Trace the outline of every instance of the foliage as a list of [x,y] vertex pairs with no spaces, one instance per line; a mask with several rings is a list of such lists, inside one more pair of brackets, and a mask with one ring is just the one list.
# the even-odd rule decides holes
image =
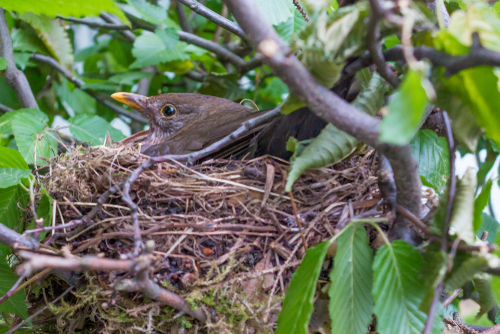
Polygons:
[[[384,0],[379,0],[382,6],[413,26],[411,39],[405,35],[398,24],[386,19],[380,21],[378,39],[384,50],[403,44],[404,58],[387,64],[402,82],[398,87],[390,88],[379,74],[366,68],[358,72],[346,94],[354,107],[381,119],[379,142],[395,145],[409,145],[415,159],[422,184],[435,190],[441,203],[430,230],[439,241],[446,214],[448,185],[450,181],[450,154],[447,141],[431,129],[419,129],[431,104],[448,113],[457,147],[461,154],[476,153],[479,171],[469,169],[458,182],[451,217],[449,244],[480,248],[479,252],[456,250],[445,253],[437,242],[426,242],[416,247],[398,239],[389,244],[382,230],[385,224],[373,225],[384,245],[379,248],[373,238],[374,229],[355,222],[336,232],[334,237],[308,250],[299,269],[294,274],[279,317],[276,333],[306,333],[315,300],[320,292],[315,289],[329,279],[328,308],[332,323],[332,333],[365,333],[375,314],[378,333],[422,333],[436,290],[444,285],[445,293],[472,282],[481,307],[480,316],[500,301],[500,279],[484,272],[498,266],[500,250],[487,255],[484,245],[500,243],[492,193],[498,181],[490,175],[500,152],[500,69],[492,66],[475,66],[453,73],[427,59],[416,61],[407,51],[421,46],[455,56],[465,56],[480,44],[489,51],[500,52],[500,5],[476,1],[445,3],[452,17],[448,29],[438,29],[436,15],[417,1],[395,8]],[[28,206],[30,185],[47,164],[68,141],[102,145],[125,138],[125,133],[142,131],[145,125],[120,115],[102,103],[112,92],[119,91],[153,95],[176,92],[199,93],[227,98],[236,102],[251,100],[263,111],[281,105],[284,114],[293,112],[305,104],[265,64],[244,72],[226,58],[185,41],[178,15],[179,2],[138,0],[53,0],[22,1],[5,0],[0,4],[6,11],[6,20],[12,36],[15,64],[25,73],[40,109],[23,109],[4,75],[8,61],[0,56],[0,104],[15,111],[0,113],[0,223],[19,232],[34,226]],[[308,23],[291,0],[256,0],[256,6],[317,82],[330,89],[346,72],[346,68],[369,50],[368,27],[371,10],[368,0],[345,3],[327,0],[301,0],[302,10],[310,17]],[[355,152],[361,142],[329,123],[317,137],[302,142],[290,137],[287,147],[293,152],[285,190],[290,191],[294,182],[307,170],[327,167],[340,162]],[[242,39],[220,30],[217,24],[186,9],[190,28],[197,37],[217,45],[246,62],[257,56]],[[92,33],[85,36],[78,24],[58,18],[71,16],[88,19],[104,13],[113,14],[118,21],[131,28],[126,32],[105,28],[89,28]],[[37,184],[36,213],[46,226],[52,222],[55,205],[43,185]],[[9,260],[10,249],[0,245],[1,296],[18,278],[11,269]],[[0,305],[1,311],[27,318],[27,307],[23,290]],[[59,73],[53,66],[31,58],[34,53],[50,57],[69,73]],[[432,333],[439,333],[442,327],[442,304],[438,302]],[[219,0],[209,0],[204,3],[210,9],[222,15],[223,3]],[[338,246],[331,271],[327,250],[335,241]],[[490,232],[486,241],[478,240],[484,230]],[[205,298],[205,302],[217,305],[212,298]]]

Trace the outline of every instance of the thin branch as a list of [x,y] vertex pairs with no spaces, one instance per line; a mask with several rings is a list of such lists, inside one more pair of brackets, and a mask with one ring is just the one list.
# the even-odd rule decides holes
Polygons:
[[[121,22],[117,17],[116,19],[113,15],[106,13],[101,13],[100,17],[107,22],[113,24],[121,24]],[[123,36],[129,41],[132,42],[134,41],[136,37],[134,33],[129,30],[131,29],[127,26],[128,29],[124,29],[120,31]]]
[[381,48],[380,41],[380,25],[381,21],[384,17],[384,14],[378,0],[369,0],[371,8],[371,12],[367,26],[367,41],[373,63],[377,66],[377,71],[380,75],[383,78],[395,88],[399,86],[400,81],[396,75],[391,70],[386,63]]
[[142,116],[136,112],[132,112],[124,109],[118,106],[107,100],[102,98],[95,92],[89,89],[84,88],[84,81],[76,77],[68,70],[62,66],[54,59],[50,57],[44,55],[33,53],[31,59],[48,64],[54,68],[63,75],[71,82],[77,87],[81,89],[98,101],[100,103],[121,115],[125,116],[142,123],[147,124],[147,120]]
[[13,109],[9,107],[2,104],[0,104],[0,111],[4,113],[10,112],[14,110]]
[[204,17],[241,38],[244,39],[246,38],[245,34],[241,28],[236,24],[220,15],[216,13],[204,6],[200,3],[194,0],[177,0],[181,3],[188,7],[194,12]]
[[461,289],[456,289],[443,303],[443,308],[445,308],[453,302],[453,300],[457,298],[459,294],[463,292],[463,290]]
[[124,24],[111,23],[103,22],[95,22],[90,20],[84,19],[80,19],[71,17],[67,17],[57,16],[57,18],[63,20],[68,21],[73,23],[82,24],[88,26],[92,28],[100,29],[104,29],[120,31],[125,30],[130,30],[130,27]]
[[450,169],[449,173],[450,177],[449,183],[446,215],[442,230],[441,250],[446,253],[447,249],[448,233],[451,217],[455,196],[456,185],[455,170],[455,162],[456,158],[455,154],[456,146],[454,142],[453,134],[451,126],[451,121],[446,111],[442,111],[446,130],[448,147],[449,153],[449,159]]
[[432,330],[434,320],[436,312],[438,307],[440,295],[443,290],[443,286],[444,286],[443,282],[440,282],[434,291],[434,294],[432,302],[430,307],[429,312],[426,323],[424,329],[423,334],[430,334]]
[[[480,42],[478,33],[474,32],[472,36],[473,43],[468,54],[457,56],[451,55],[426,46],[414,47],[414,57],[418,60],[427,59],[435,66],[440,66],[445,67],[445,76],[449,77],[463,70],[479,66],[485,66],[500,67],[500,52],[491,51],[483,47]],[[347,75],[351,75],[362,69],[371,65],[372,63],[370,52],[367,52],[352,63],[345,67],[344,72]],[[386,61],[405,61],[402,45],[397,45],[383,52]]]
[[179,24],[180,24],[182,30],[189,33],[193,33],[193,31],[189,23],[184,6],[182,6],[180,2],[177,0],[176,4],[176,8],[177,16],[179,20]]
[[14,59],[12,40],[11,38],[9,29],[6,22],[3,8],[0,7],[0,56],[7,60],[7,66],[5,70],[5,77],[8,84],[15,92],[22,108],[38,108],[37,103],[25,74],[16,67]]
[[317,83],[300,61],[290,52],[287,46],[268,23],[258,9],[251,2],[243,0],[224,0],[233,15],[255,47],[265,57],[264,61],[273,71],[289,87],[291,92],[307,103],[308,107],[320,117],[361,141],[381,151],[390,161],[394,171],[398,194],[398,203],[407,208],[416,215],[420,215],[421,184],[418,172],[418,166],[413,156],[409,146],[396,146],[379,143],[379,120],[364,113]]
[[293,0],[293,3],[305,20],[306,22],[310,22],[310,20],[307,14],[301,5],[299,1],[300,0]]

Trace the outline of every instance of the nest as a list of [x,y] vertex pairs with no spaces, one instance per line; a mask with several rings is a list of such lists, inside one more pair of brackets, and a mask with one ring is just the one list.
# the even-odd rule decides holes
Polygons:
[[[303,234],[308,247],[330,238],[353,217],[373,216],[381,213],[379,192],[375,175],[374,150],[354,155],[332,167],[307,172],[295,182],[293,194],[296,210],[285,188],[288,163],[267,156],[247,161],[213,160],[189,167],[174,161],[158,164],[143,173],[132,185],[130,195],[137,207],[143,242],[154,240],[150,276],[157,284],[178,295],[211,316],[207,323],[202,323],[174,309],[136,293],[117,292],[112,289],[115,282],[131,273],[115,271],[90,271],[80,275],[81,285],[62,299],[62,306],[52,306],[50,318],[56,313],[58,332],[74,332],[82,329],[105,333],[172,333],[181,332],[256,333],[273,332],[287,287],[305,252],[296,214],[304,227]],[[72,151],[55,158],[48,167],[46,175],[40,177],[51,197],[57,201],[53,224],[63,224],[81,217],[90,211],[104,192],[123,181],[142,163],[148,159],[134,147],[113,146],[109,147],[100,146]],[[46,242],[59,249],[69,249],[76,256],[90,255],[118,260],[134,251],[134,232],[130,211],[118,192],[111,195],[90,224],[47,233]],[[69,285],[52,275],[38,285],[31,285],[32,292],[39,292],[41,287],[54,298]],[[31,304],[44,303],[41,294],[29,294]]]

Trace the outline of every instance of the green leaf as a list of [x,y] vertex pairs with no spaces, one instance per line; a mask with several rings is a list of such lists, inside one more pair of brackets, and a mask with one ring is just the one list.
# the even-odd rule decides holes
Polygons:
[[26,193],[22,187],[18,185],[7,188],[0,188],[0,223],[14,230],[17,226],[18,220],[23,212],[17,207],[17,203],[20,202],[22,208],[26,207],[27,199]]
[[6,59],[5,59],[1,57],[0,58],[0,71],[5,70],[7,66],[7,62]]
[[424,255],[424,261],[425,265],[421,267],[420,275],[424,284],[423,286],[426,292],[425,296],[420,304],[419,309],[423,312],[427,314],[431,306],[437,286],[443,280],[446,273],[448,259],[447,254],[441,251],[439,243],[433,241],[426,249]]
[[474,202],[474,218],[473,223],[474,231],[477,232],[482,224],[482,215],[483,211],[488,203],[490,197],[491,189],[493,183],[491,179],[486,182],[482,188],[480,193]]
[[[41,184],[41,191],[43,195],[40,200],[36,209],[36,212],[39,219],[41,218],[45,219],[42,226],[45,227],[50,226],[53,216],[53,200],[52,198],[45,188],[43,184]],[[40,243],[45,238],[46,232],[41,232],[39,238]],[[32,223],[32,227],[28,228],[34,228],[34,220]]]
[[476,316],[476,320],[480,318],[480,317],[488,312],[495,304],[495,300],[493,295],[492,286],[492,279],[490,274],[484,273],[479,273],[474,275],[473,282],[477,292],[479,293],[479,297],[476,302],[480,305],[480,310]]
[[445,280],[447,290],[454,290],[460,288],[474,277],[474,275],[488,268],[488,264],[487,260],[483,257],[471,257],[462,262],[462,263],[457,270],[453,271],[449,278]]
[[7,188],[14,185],[18,185],[21,181],[23,179],[28,178],[31,174],[31,170],[27,169],[4,168],[0,168],[0,188]]
[[389,112],[382,120],[380,127],[380,141],[397,145],[405,145],[413,138],[419,127],[425,112],[425,109],[429,102],[427,95],[422,85],[423,75],[417,71],[409,70],[400,86],[390,101],[388,106]]
[[28,169],[28,165],[23,158],[19,152],[10,148],[4,147],[0,147],[0,168],[7,168],[24,169]]
[[488,232],[488,236],[485,241],[486,241],[490,244],[496,243],[495,242],[495,241],[500,224],[491,216],[483,212],[482,213],[481,221],[482,223],[479,229],[477,230],[476,235],[479,239],[482,235],[483,231],[487,231]]
[[[1,304],[0,305],[0,311],[10,314],[15,314],[19,316],[23,319],[25,319],[28,317],[27,308],[27,303],[25,299],[25,290],[21,289],[19,292],[13,295]],[[4,254],[0,253],[0,293],[2,296],[6,294],[18,280],[20,278],[12,270],[7,262]]]
[[310,13],[314,15],[314,14],[319,12],[320,11],[327,9],[328,6],[332,4],[330,0],[302,0],[303,3],[306,10]]
[[449,170],[449,155],[447,142],[445,138],[439,136],[432,130],[425,129],[417,132],[416,136],[411,140],[410,145],[413,155],[418,163],[420,176],[424,185],[433,188],[436,192],[441,193],[445,188],[448,180]]
[[148,22],[152,23],[156,25],[160,25],[166,21],[168,17],[168,8],[164,8],[156,5],[154,5],[145,0],[128,0],[128,3],[132,5],[137,11],[140,15],[141,18]]
[[54,87],[63,107],[71,116],[85,114],[94,114],[96,111],[96,100],[89,95],[81,89],[75,87],[72,89],[69,87],[74,85],[68,81],[64,79],[59,83],[54,83]]
[[134,41],[132,53],[136,60],[130,67],[130,69],[140,68],[151,65],[156,65],[160,63],[168,62],[176,60],[188,60],[188,55],[183,51],[187,44],[183,42],[179,42],[172,48],[173,42],[172,35],[161,30],[158,29],[153,33],[145,31]]
[[[320,133],[307,147],[305,143],[299,146],[301,150],[295,150],[294,154],[290,160],[291,164],[286,186],[286,191],[291,191],[292,185],[305,170],[329,166],[342,160],[351,154],[355,149],[359,142],[353,137],[338,129],[330,123]],[[366,86],[365,84],[361,92],[353,103],[353,105],[369,114],[374,115],[379,111],[383,104],[384,81],[378,74],[374,74]]]
[[98,116],[80,115],[69,119],[71,132],[76,139],[80,141],[90,142],[93,146],[99,145],[103,145],[105,136],[109,134],[113,141],[118,141],[126,137],[120,131],[112,127],[110,123]]
[[372,321],[373,305],[374,301],[371,293],[372,285],[372,271],[371,267],[373,258],[373,252],[369,245],[369,241],[367,237],[367,233],[363,225],[357,224],[347,227],[345,232],[338,239],[338,243],[337,250],[334,261],[334,268],[330,275],[331,284],[329,292],[330,300],[329,309],[332,322],[332,334],[343,334],[347,333],[358,334],[366,334],[369,323]]
[[136,84],[139,80],[152,77],[155,73],[147,72],[136,71],[132,71],[130,72],[126,72],[118,74],[111,76],[108,80],[109,82],[118,84],[123,85],[132,85]]
[[476,240],[473,224],[474,214],[474,204],[476,185],[477,181],[475,171],[469,167],[462,178],[457,183],[454,203],[450,223],[450,227],[459,238],[469,244],[473,244]]
[[276,31],[283,40],[289,41],[293,34],[295,34],[299,32],[305,27],[307,23],[300,13],[297,9],[294,10],[294,16],[290,18],[286,21],[279,24],[275,26]]
[[256,3],[259,8],[261,14],[267,19],[268,23],[272,25],[276,25],[286,21],[294,15],[295,6],[294,6],[292,1],[282,0],[275,0],[271,1],[265,0],[256,0]]
[[124,14],[112,0],[45,0],[29,1],[7,0],[3,0],[1,5],[5,9],[11,11],[15,11],[19,13],[31,12],[35,14],[43,14],[54,18],[58,15],[65,16],[83,17],[84,16],[97,16],[102,13],[110,13],[115,15],[121,19],[126,24],[130,25],[130,23]]
[[325,241],[308,250],[300,266],[293,275],[289,288],[284,300],[282,309],[278,318],[278,327],[275,334],[304,334],[308,333],[308,326],[310,317],[313,311],[313,301],[317,282],[326,253],[332,241]]
[[36,165],[41,166],[45,165],[48,163],[41,158],[46,158],[47,159],[53,157],[55,151],[57,154],[57,142],[48,131],[49,130],[47,126],[48,118],[44,113],[37,109],[30,109],[13,116],[11,122],[14,135],[19,151],[27,163],[32,164],[35,162],[35,153],[37,157]]
[[[396,240],[391,244],[382,246],[377,252],[375,258],[373,266],[374,270],[373,293],[375,304],[374,312],[377,317],[377,331],[382,334],[420,334],[424,330],[427,315],[418,309],[426,291],[422,289],[423,283],[419,277],[419,273],[423,264],[423,260],[418,250],[411,245],[401,240]],[[433,328],[433,333],[440,333],[437,324]]]
[[32,13],[25,13],[20,15],[21,19],[27,22],[32,26],[51,54],[59,63],[68,69],[72,71],[73,57],[73,49],[67,33],[58,20],[53,20],[46,16],[39,16]]

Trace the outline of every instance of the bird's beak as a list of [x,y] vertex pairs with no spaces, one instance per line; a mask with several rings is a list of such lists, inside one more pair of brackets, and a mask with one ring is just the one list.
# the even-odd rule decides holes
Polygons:
[[147,97],[142,95],[130,93],[120,92],[111,95],[112,98],[142,113],[146,107],[146,101]]

